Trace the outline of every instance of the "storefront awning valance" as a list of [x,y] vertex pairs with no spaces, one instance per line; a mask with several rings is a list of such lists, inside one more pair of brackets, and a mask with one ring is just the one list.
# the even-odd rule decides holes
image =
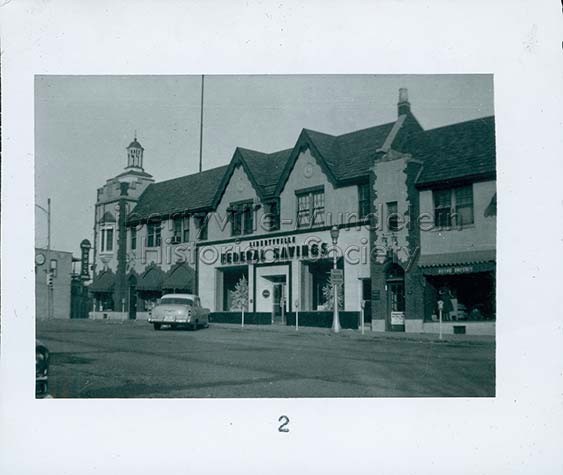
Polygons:
[[195,271],[186,263],[181,263],[172,268],[162,283],[162,289],[179,289],[193,291],[195,276]]
[[137,283],[137,290],[142,291],[161,291],[162,287],[162,283],[165,277],[165,273],[161,269],[157,267],[152,267],[145,271],[139,279]]
[[111,270],[103,271],[96,276],[89,288],[90,292],[95,292],[102,293],[113,292],[114,287],[115,283],[115,276]]
[[461,274],[491,271],[495,269],[496,257],[496,250],[481,250],[473,251],[427,255],[422,255],[419,260],[418,264],[422,269],[424,274],[433,275],[440,275]]

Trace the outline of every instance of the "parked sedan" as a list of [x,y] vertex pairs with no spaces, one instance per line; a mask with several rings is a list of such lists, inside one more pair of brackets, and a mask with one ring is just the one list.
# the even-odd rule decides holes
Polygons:
[[200,300],[198,296],[191,294],[166,294],[161,299],[159,304],[153,308],[149,316],[148,322],[153,324],[155,330],[160,330],[162,325],[168,325],[173,328],[182,327],[187,327],[194,330],[200,327],[209,327],[209,309],[201,307]]
[[50,356],[47,347],[38,340],[36,340],[36,398],[43,398],[48,397],[48,383],[49,361]]

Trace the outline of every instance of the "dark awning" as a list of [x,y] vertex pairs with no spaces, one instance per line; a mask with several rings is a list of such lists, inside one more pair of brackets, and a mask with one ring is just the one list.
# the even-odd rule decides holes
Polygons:
[[195,276],[195,271],[186,262],[178,264],[172,268],[162,283],[162,289],[185,290],[189,293],[193,291]]
[[495,269],[496,265],[496,250],[480,250],[478,251],[470,251],[454,253],[448,253],[428,255],[421,255],[418,264],[422,269],[423,273],[429,275],[442,275],[461,274],[491,271]]
[[485,211],[484,216],[487,217],[492,217],[497,215],[497,197],[496,193],[495,193]]
[[114,287],[115,283],[115,276],[111,270],[105,270],[98,274],[94,279],[92,283],[89,287],[90,292],[106,293],[109,292],[113,292]]
[[162,287],[162,283],[165,277],[165,273],[161,269],[157,267],[151,267],[143,273],[143,275],[138,279],[137,286],[137,290],[144,291],[161,291]]

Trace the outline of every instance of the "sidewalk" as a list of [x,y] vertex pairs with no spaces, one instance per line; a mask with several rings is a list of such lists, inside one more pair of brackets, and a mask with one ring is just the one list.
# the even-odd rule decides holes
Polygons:
[[381,332],[374,332],[368,327],[365,328],[364,335],[361,334],[361,330],[349,329],[342,329],[338,334],[334,334],[330,328],[308,327],[300,326],[297,331],[295,326],[277,325],[259,325],[245,324],[243,329],[240,324],[222,323],[211,323],[210,326],[218,328],[242,331],[262,332],[293,334],[315,334],[333,337],[353,338],[358,339],[387,340],[394,339],[406,341],[425,342],[431,341],[437,343],[465,342],[470,343],[485,343],[490,344],[495,342],[495,336],[485,335],[449,334],[444,334],[441,341],[438,334],[430,333]]

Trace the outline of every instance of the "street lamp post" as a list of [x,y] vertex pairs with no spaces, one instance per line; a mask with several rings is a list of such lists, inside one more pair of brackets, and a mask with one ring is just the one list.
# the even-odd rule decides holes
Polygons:
[[[335,280],[336,278],[336,272],[333,272],[332,278],[334,303],[333,304],[333,316],[332,331],[337,334],[340,330],[339,312],[338,305],[338,286]],[[338,241],[339,233],[339,228],[335,225],[331,227],[330,233],[332,240],[334,250],[333,259],[333,271],[337,271],[337,250],[336,246]]]

